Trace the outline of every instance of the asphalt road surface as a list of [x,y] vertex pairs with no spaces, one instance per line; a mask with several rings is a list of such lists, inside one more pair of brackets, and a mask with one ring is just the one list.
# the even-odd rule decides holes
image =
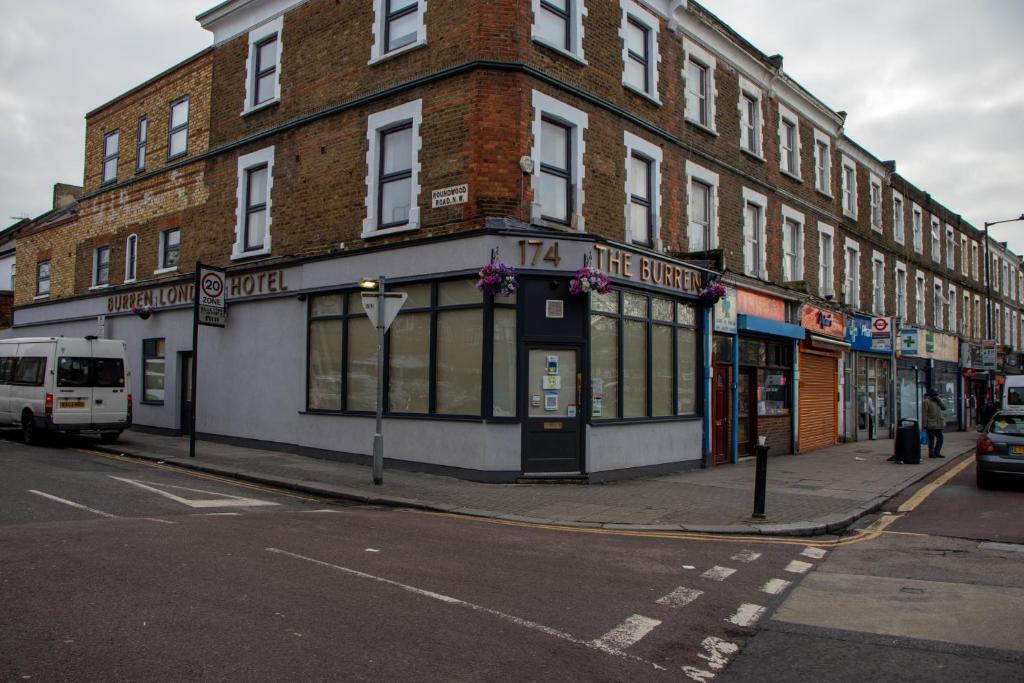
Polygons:
[[1010,483],[990,491],[976,488],[973,458],[967,459],[916,494],[898,499],[869,528],[877,530],[838,547],[786,599],[719,680],[728,681],[1024,681],[1024,485]]
[[528,680],[710,680],[723,671],[800,579],[828,558],[827,543],[690,537],[591,530],[554,529],[407,511],[345,505],[98,453],[81,446],[32,448],[4,439],[0,451],[0,680],[148,681],[183,680],[386,680],[393,681]]

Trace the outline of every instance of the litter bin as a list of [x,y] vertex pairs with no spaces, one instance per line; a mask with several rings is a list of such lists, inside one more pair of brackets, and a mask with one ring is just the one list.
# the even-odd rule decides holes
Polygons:
[[903,418],[899,422],[894,443],[894,461],[906,464],[920,464],[921,459],[920,452],[920,432],[917,420],[909,418]]

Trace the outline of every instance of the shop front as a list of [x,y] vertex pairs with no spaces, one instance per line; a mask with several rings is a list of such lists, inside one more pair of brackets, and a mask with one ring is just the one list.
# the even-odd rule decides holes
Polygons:
[[808,452],[835,444],[839,433],[840,415],[840,365],[843,352],[850,347],[843,341],[844,327],[844,318],[841,313],[805,303],[801,317],[806,336],[799,346],[799,424],[798,437],[799,452]]
[[725,297],[715,304],[713,318],[714,331],[712,345],[712,358],[710,440],[713,466],[737,461],[738,451],[732,447],[735,445],[733,397],[736,386],[735,378],[739,377],[739,346],[737,332],[737,289],[727,286]]
[[849,431],[857,441],[872,440],[878,438],[891,438],[893,434],[893,411],[892,400],[894,383],[891,323],[889,318],[854,315],[847,321],[845,337],[851,348],[851,377],[853,378],[850,419],[854,424]]
[[963,387],[963,399],[961,408],[963,417],[963,429],[970,429],[981,422],[981,411],[985,405],[989,374],[984,368],[981,345],[968,342],[961,342],[960,364]]
[[962,378],[959,365],[960,353],[959,340],[955,336],[930,330],[921,331],[923,337],[922,354],[928,361],[927,387],[938,392],[939,400],[943,403],[946,428],[955,430],[960,429],[961,401],[962,391],[961,382]]
[[[488,481],[512,481],[524,477],[573,477],[596,481],[704,465],[704,334],[711,316],[697,298],[710,272],[677,260],[584,235],[545,232],[525,228],[486,230],[463,236],[413,241],[344,255],[295,261],[270,269],[253,265],[228,270],[228,326],[200,329],[195,396],[185,380],[192,357],[192,276],[155,284],[111,288],[101,294],[16,309],[14,336],[102,334],[127,341],[136,403],[135,424],[176,434],[187,430],[185,404],[197,400],[196,432],[203,438],[282,449],[327,459],[366,462],[372,451],[377,374],[375,332],[362,307],[358,284],[363,277],[384,274],[389,291],[404,292],[408,298],[390,328],[384,355],[385,453],[388,465]],[[518,270],[518,291],[507,297],[476,288],[480,266],[502,259]],[[607,294],[579,292],[569,282],[585,264],[601,272],[612,284]]]

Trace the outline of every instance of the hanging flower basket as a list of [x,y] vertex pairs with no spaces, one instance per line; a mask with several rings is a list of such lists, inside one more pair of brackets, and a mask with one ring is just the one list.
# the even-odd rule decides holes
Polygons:
[[611,282],[605,273],[595,268],[589,267],[585,267],[576,271],[575,275],[570,282],[570,293],[574,295],[581,295],[586,294],[592,291],[601,294],[606,294],[610,292],[612,288]]
[[148,319],[151,316],[152,310],[151,306],[146,305],[142,306],[136,306],[131,309],[131,312],[135,315],[144,320]]
[[723,285],[716,281],[712,281],[705,286],[701,291],[699,296],[702,301],[709,305],[715,304],[726,296],[726,290]]
[[517,290],[519,285],[515,268],[503,263],[491,263],[482,267],[479,272],[479,279],[475,285],[478,290],[492,296],[512,296]]

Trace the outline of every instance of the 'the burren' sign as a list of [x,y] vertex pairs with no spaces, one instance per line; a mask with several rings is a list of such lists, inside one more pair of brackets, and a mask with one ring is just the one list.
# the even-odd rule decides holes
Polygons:
[[[194,295],[194,283],[184,283],[162,287],[109,296],[107,300],[107,313],[127,312],[137,307],[148,307],[155,309],[188,304],[192,304]],[[227,296],[229,300],[289,291],[282,270],[230,276],[227,281]]]

